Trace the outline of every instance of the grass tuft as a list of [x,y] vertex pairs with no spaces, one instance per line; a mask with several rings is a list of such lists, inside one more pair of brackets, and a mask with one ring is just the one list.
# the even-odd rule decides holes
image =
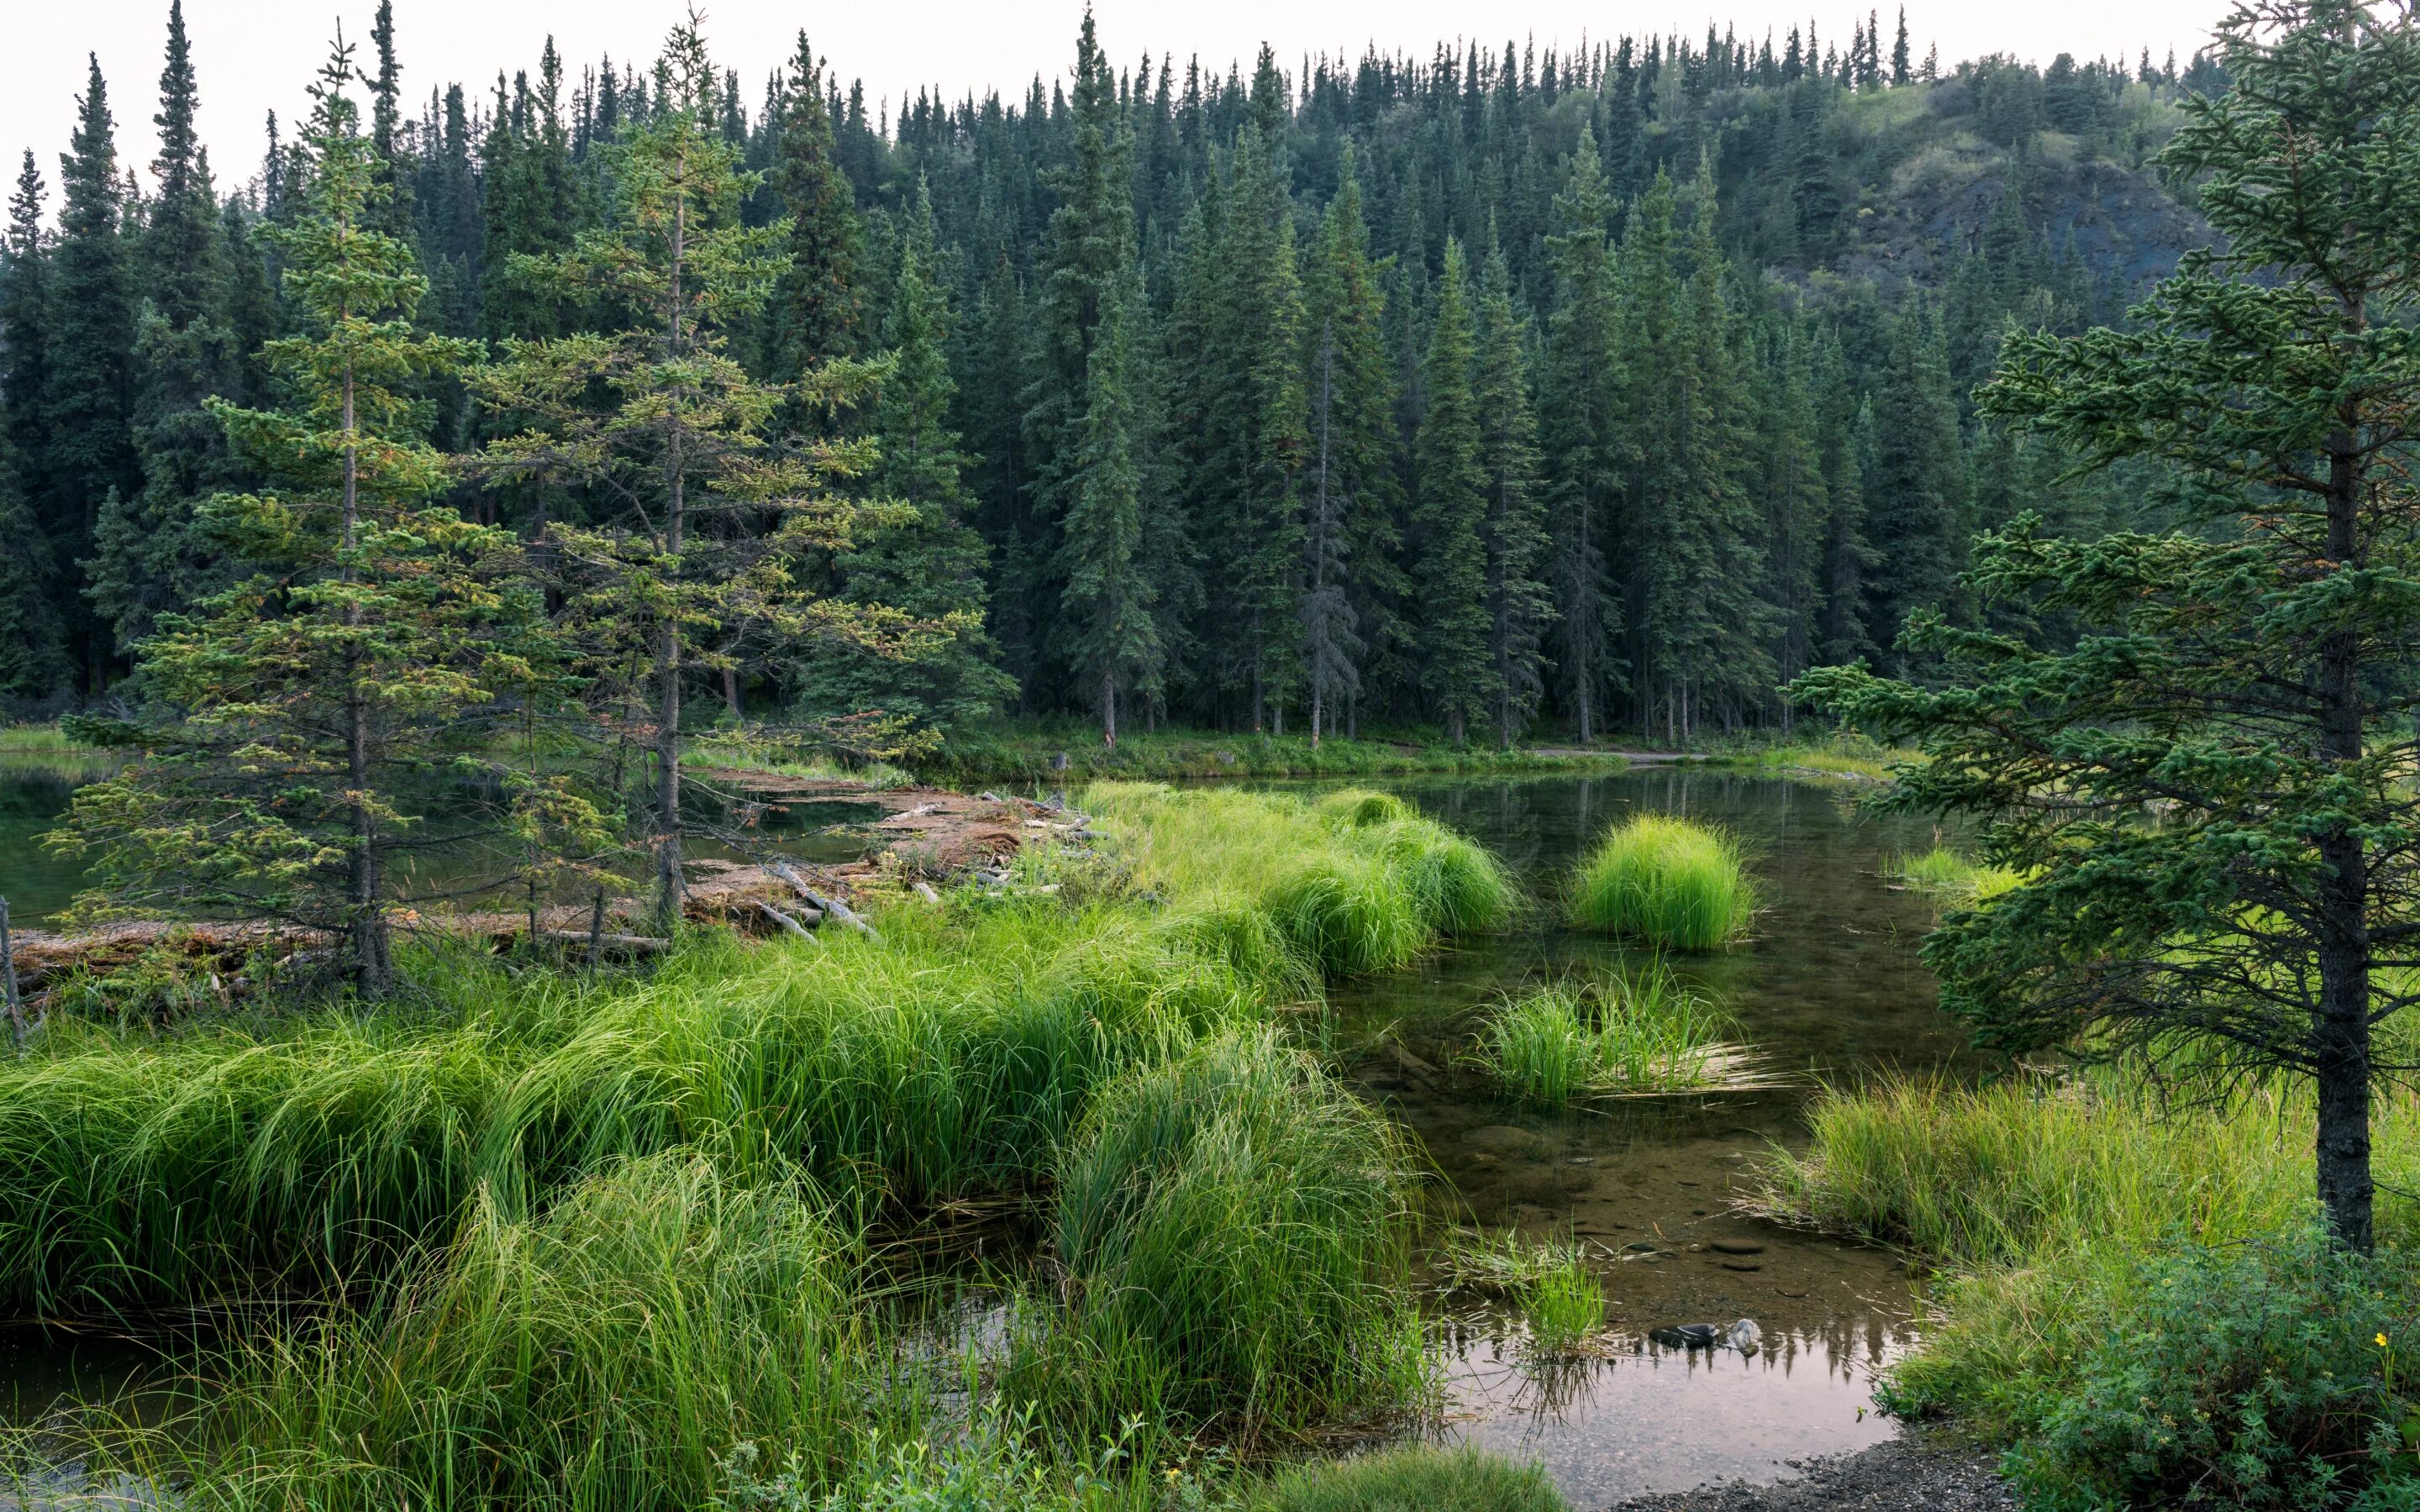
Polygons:
[[1543,1269],[1518,1294],[1518,1301],[1528,1333],[1530,1347],[1541,1353],[1554,1356],[1579,1351],[1604,1329],[1606,1305],[1604,1294],[1597,1278],[1575,1250],[1563,1251],[1556,1262]]
[[1300,1426],[1333,1414],[1404,1404],[1421,1393],[1426,1378],[1420,1326],[1407,1294],[1409,1158],[1393,1125],[1265,1031],[1211,1041],[1172,1064],[1138,1071],[1103,1093],[1060,1166],[1051,1249],[1063,1272],[1074,1335],[1094,1356],[1135,1360],[1164,1407],[1199,1422],[1222,1420],[1248,1429]]
[[1572,921],[1581,927],[1632,936],[1660,948],[1694,951],[1713,949],[1742,935],[1756,908],[1755,891],[1744,872],[1737,843],[1723,831],[1684,819],[1662,814],[1640,814],[1610,831],[1585,858],[1575,883],[1570,907]]
[[2022,878],[2012,870],[1970,860],[1946,846],[1936,845],[1929,852],[1900,856],[1887,870],[1888,875],[1905,886],[1967,904],[1987,901],[2018,886]]
[[1760,1074],[1749,1057],[1724,1042],[1732,1024],[1703,996],[1685,988],[1660,961],[1599,982],[1559,981],[1507,1001],[1488,1025],[1479,1058],[1505,1093],[1531,1106],[1559,1109],[1587,1095],[1670,1092],[1747,1084]]

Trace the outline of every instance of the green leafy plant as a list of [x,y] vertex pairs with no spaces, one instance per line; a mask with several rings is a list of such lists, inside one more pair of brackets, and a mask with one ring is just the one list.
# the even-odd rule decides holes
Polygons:
[[1756,909],[1756,892],[1744,872],[1738,843],[1721,830],[1676,816],[1642,813],[1611,830],[1584,859],[1573,889],[1569,914],[1577,926],[1635,937],[1661,948],[1692,951],[1716,949],[1745,933]]

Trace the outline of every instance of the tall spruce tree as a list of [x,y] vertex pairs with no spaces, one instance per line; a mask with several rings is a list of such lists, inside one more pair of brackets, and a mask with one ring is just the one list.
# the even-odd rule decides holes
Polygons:
[[41,697],[65,687],[74,675],[59,595],[71,582],[61,571],[44,508],[47,426],[42,405],[47,394],[50,249],[42,225],[44,187],[31,149],[26,150],[10,205],[6,244],[0,247],[0,513],[1,537],[18,544],[9,552],[0,594],[0,691],[24,699]]
[[1140,275],[1132,268],[1111,291],[1092,347],[1081,450],[1076,458],[1074,491],[1063,525],[1069,661],[1080,684],[1094,691],[1105,746],[1115,748],[1121,692],[1155,696],[1164,658],[1154,610],[1157,591],[1147,571],[1142,470],[1138,455],[1145,418],[1142,403],[1145,304]]
[[824,69],[801,30],[787,81],[774,179],[782,204],[783,243],[789,258],[768,314],[766,371],[777,379],[793,379],[830,359],[852,355],[858,348],[862,250],[854,190],[839,165],[826,96]]
[[135,304],[127,226],[126,184],[119,168],[105,83],[93,57],[70,152],[62,157],[62,209],[53,262],[44,412],[47,533],[55,561],[72,573],[73,600],[62,599],[62,611],[85,691],[97,693],[112,677],[117,662],[109,632],[82,593],[101,512],[112,494],[132,498],[143,486],[132,429]]
[[1927,297],[1912,292],[1895,317],[1887,363],[1874,394],[1874,464],[1864,480],[1867,531],[1877,559],[1866,580],[1868,634],[1894,668],[1906,671],[1908,654],[1895,648],[1901,628],[1916,609],[1950,606],[1964,555],[1964,456],[1944,346]]
[[[633,704],[600,711],[653,757],[653,915],[663,929],[677,919],[684,896],[684,691],[699,672],[726,673],[752,640],[795,663],[829,644],[858,652],[913,649],[920,627],[895,609],[844,601],[815,591],[798,572],[802,557],[846,551],[856,526],[899,516],[841,496],[836,486],[871,466],[870,446],[836,442],[784,449],[773,437],[783,406],[800,399],[829,407],[859,399],[867,378],[861,369],[825,367],[788,386],[754,381],[730,352],[732,332],[763,311],[783,269],[778,227],[748,228],[738,213],[746,183],[720,123],[720,83],[694,19],[672,32],[650,114],[618,142],[613,181],[619,197],[607,224],[559,255],[519,259],[516,273],[539,294],[569,306],[619,313],[621,329],[507,343],[502,361],[473,375],[475,392],[525,427],[488,444],[481,469],[489,483],[575,483],[623,503],[613,517],[592,528],[552,522],[541,542],[593,620],[588,656],[611,661],[633,644],[644,649],[644,682],[628,686]],[[888,750],[894,721],[839,721],[823,737],[867,752]]]
[[254,573],[185,616],[166,615],[142,651],[145,683],[186,713],[118,778],[79,791],[71,813],[72,831],[118,903],[260,911],[338,932],[352,976],[367,994],[390,985],[391,855],[420,826],[411,778],[445,762],[465,713],[489,702],[482,656],[528,599],[500,592],[479,569],[513,544],[429,501],[449,485],[445,460],[424,441],[411,388],[468,356],[464,343],[417,334],[410,318],[426,287],[405,245],[378,229],[376,160],[346,89],[354,77],[351,49],[339,39],[314,90],[308,183],[295,225],[276,233],[301,332],[272,345],[268,356],[294,407],[262,411],[212,401],[232,440],[282,488],[212,500],[206,518]]
[[1393,408],[1397,386],[1387,346],[1384,270],[1369,257],[1357,155],[1348,147],[1340,164],[1341,185],[1326,212],[1305,281],[1306,387],[1314,472],[1304,486],[1310,588],[1305,600],[1305,661],[1316,709],[1333,728],[1354,730],[1366,668],[1409,654],[1409,584],[1401,561],[1404,504]]
[[1537,422],[1527,378],[1528,331],[1512,303],[1509,271],[1500,251],[1492,251],[1481,278],[1473,394],[1481,427],[1480,461],[1486,479],[1486,510],[1481,532],[1484,547],[1490,695],[1499,748],[1509,749],[1533,716],[1543,694],[1543,644],[1553,617],[1551,591],[1540,579],[1549,543],[1538,482]]
[[1584,124],[1566,186],[1554,201],[1554,232],[1548,241],[1555,272],[1554,304],[1547,324],[1542,444],[1552,554],[1549,573],[1558,622],[1554,644],[1559,685],[1580,743],[1591,742],[1599,732],[1608,693],[1621,685],[1620,609],[1606,547],[1620,526],[1623,478],[1628,466],[1621,425],[1621,311],[1606,234],[1614,208],[1591,130]]
[[1469,723],[1494,713],[1488,641],[1490,627],[1483,532],[1489,505],[1481,422],[1473,385],[1477,338],[1464,255],[1459,239],[1449,238],[1424,372],[1426,408],[1417,441],[1417,484],[1412,513],[1422,666],[1421,687],[1428,707],[1456,746],[1466,743]]
[[197,91],[179,0],[171,7],[159,114],[160,151],[152,165],[157,187],[136,258],[144,298],[138,312],[134,420],[143,486],[134,495],[114,494],[104,501],[96,531],[90,597],[114,632],[116,652],[130,655],[163,612],[181,612],[224,583],[215,548],[195,526],[200,502],[245,481],[228,444],[225,427],[207,408],[208,399],[242,393],[240,341],[227,318],[230,286],[218,206],[195,128]]

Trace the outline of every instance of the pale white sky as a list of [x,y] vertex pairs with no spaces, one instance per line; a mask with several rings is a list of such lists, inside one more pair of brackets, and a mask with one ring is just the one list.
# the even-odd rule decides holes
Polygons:
[[[1822,37],[1842,44],[1867,6],[1795,0],[1635,0],[1612,5],[1566,0],[1225,0],[1199,5],[1096,0],[1102,44],[1125,67],[1145,50],[1199,55],[1220,69],[1269,40],[1291,73],[1305,51],[1358,54],[1367,40],[1425,55],[1434,40],[1472,33],[1492,48],[1511,37],[1568,45],[1582,38],[1680,30],[1700,38],[1710,18],[1752,38],[1814,18]],[[871,94],[890,98],[934,82],[953,100],[970,89],[1020,93],[1036,72],[1061,77],[1068,68],[1083,0],[875,0],[842,6],[756,0],[705,0],[708,34],[720,60],[739,68],[752,107],[766,74],[803,25],[844,80],[862,76]],[[148,168],[168,0],[10,0],[0,63],[0,150],[11,183],[23,147],[32,147],[53,196],[89,50],[100,54],[125,161]],[[375,0],[186,0],[202,99],[201,128],[222,187],[243,181],[257,167],[266,111],[288,122],[303,113],[305,87],[337,20],[365,44]],[[476,91],[500,69],[534,68],[550,32],[574,69],[608,52],[618,60],[653,55],[679,0],[396,0],[407,100],[425,100],[430,86],[458,80]],[[2013,4],[1920,0],[1907,7],[1915,54],[1936,42],[1944,62],[1998,50],[2045,62],[2057,52],[2190,56],[2223,12],[2225,0],[2035,0]],[[1897,8],[1882,6],[1885,39]]]

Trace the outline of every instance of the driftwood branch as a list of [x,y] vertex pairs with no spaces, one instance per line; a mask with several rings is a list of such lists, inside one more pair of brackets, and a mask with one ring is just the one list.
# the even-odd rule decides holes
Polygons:
[[804,940],[815,942],[817,937],[798,919],[760,900],[754,905],[766,917],[782,927],[785,931]]
[[777,858],[766,864],[765,870],[790,885],[800,897],[829,917],[860,932],[871,938],[879,939],[878,933],[867,921],[843,903],[817,891],[787,862]]
[[22,1052],[29,1036],[41,1027],[47,1017],[47,1010],[29,1026],[25,1019],[15,965],[9,920],[8,903],[5,896],[0,896],[0,995],[5,995],[5,1006],[12,1035],[14,1047]]

